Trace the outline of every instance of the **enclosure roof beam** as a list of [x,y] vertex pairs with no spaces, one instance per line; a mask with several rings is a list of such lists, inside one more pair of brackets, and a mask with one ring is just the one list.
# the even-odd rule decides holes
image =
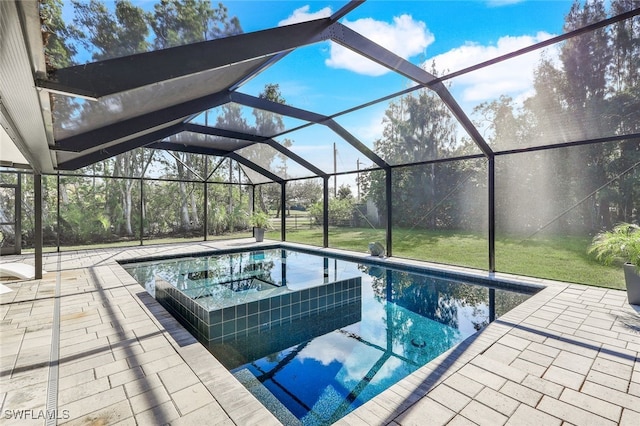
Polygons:
[[600,144],[612,142],[623,142],[636,139],[640,140],[640,133],[629,133],[631,134],[626,134],[590,139],[578,140],[545,145],[511,149],[498,151],[494,152],[496,156],[508,155],[521,153],[525,153],[555,149],[594,144]]
[[224,157],[228,156],[229,152],[230,151],[222,150],[210,147],[196,146],[185,145],[181,143],[170,142],[164,141],[157,141],[147,146],[147,148],[163,150],[167,150],[181,152],[185,152],[197,154],[212,155],[210,156]]
[[210,181],[208,180],[214,175],[217,170],[222,164],[225,161],[226,157],[222,157],[218,162],[218,164],[214,166],[212,170],[208,175],[206,178],[206,181]]
[[230,152],[227,156],[232,159],[243,165],[270,179],[275,182],[281,183],[285,180],[283,179],[272,172],[259,166],[251,161],[234,152]]
[[51,73],[47,79],[39,79],[35,81],[39,87],[63,93],[97,99],[109,95],[222,67],[264,57],[265,61],[271,56],[319,41],[324,30],[333,23],[329,17],[275,28],[159,50],[137,54],[59,69]]
[[325,31],[326,36],[336,43],[387,68],[396,72],[414,81],[424,84],[436,79],[436,77],[408,61],[344,25],[340,23],[336,22]]
[[[282,59],[292,51],[288,50],[280,53],[276,54],[263,63],[249,75],[243,77],[228,90],[234,91],[247,81],[251,79],[255,75]],[[347,4],[328,18],[333,22],[336,22],[364,2],[364,0],[352,0]]]
[[437,77],[437,81],[444,81],[487,67],[546,47],[554,45],[577,36],[592,32],[596,30],[627,19],[640,15],[640,7],[639,7],[597,22],[592,23],[576,29],[511,52],[502,55],[458,70],[441,77]]
[[477,129],[458,104],[442,82],[437,81],[437,77],[397,55],[338,22],[329,27],[326,31],[331,40],[355,52],[424,86],[429,87],[435,91],[486,156],[490,158],[494,155],[492,150]]
[[255,108],[290,117],[312,122],[313,123],[325,125],[340,136],[373,162],[381,168],[388,168],[389,165],[354,136],[336,122],[327,116],[315,113],[265,99],[251,96],[236,92],[230,95],[231,101],[238,103],[242,105]]
[[253,142],[264,142],[269,138],[262,136],[229,130],[216,127],[206,126],[190,123],[185,123],[184,127],[184,131],[222,137],[232,139],[236,139]]
[[379,167],[385,169],[389,169],[390,165],[366,146],[358,139],[332,119],[328,119],[324,124],[350,144]]
[[333,22],[336,22],[345,16],[350,12],[365,2],[365,0],[351,0],[351,1],[331,15],[329,19]]
[[228,92],[223,92],[209,95],[156,111],[127,119],[79,134],[58,140],[53,149],[57,150],[79,152],[97,147],[119,139],[129,137],[134,134],[160,127],[171,122],[182,121],[193,114],[221,105],[230,101]]
[[284,104],[268,100],[268,99],[256,97],[242,93],[236,92],[230,93],[230,101],[252,108],[259,109],[313,123],[322,123],[328,119],[328,117],[324,115],[294,107]]
[[228,138],[267,144],[282,154],[296,162],[318,176],[323,176],[327,174],[306,160],[291,151],[276,141],[267,137],[250,134],[212,127],[187,123],[184,127],[184,131],[187,131]]
[[437,82],[430,86],[439,96],[469,135],[487,158],[493,158],[495,154],[484,138],[473,124],[469,118],[446,87],[443,82]]
[[168,137],[181,131],[184,124],[180,123],[175,125],[165,128],[140,136],[136,138],[127,140],[118,144],[67,160],[59,163],[57,168],[60,170],[75,170],[106,159],[119,154],[144,146],[148,145],[160,139]]
[[199,179],[204,181],[205,179],[201,178],[203,177],[189,165],[184,162],[183,160],[173,153],[173,151],[167,151],[168,154],[172,157],[180,164]]
[[148,146],[149,148],[166,150],[170,150],[182,152],[187,152],[214,156],[230,158],[275,182],[282,183],[283,179],[268,170],[261,167],[239,155],[233,152],[226,151],[213,148],[198,146],[185,146],[184,144],[169,142],[157,142]]
[[307,169],[318,176],[323,177],[327,175],[325,172],[306,160],[296,154],[281,144],[276,141],[272,139],[269,139],[264,142],[285,156],[291,159]]

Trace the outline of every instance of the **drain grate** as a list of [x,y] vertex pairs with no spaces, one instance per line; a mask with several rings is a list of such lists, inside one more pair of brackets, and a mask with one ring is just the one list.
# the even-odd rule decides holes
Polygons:
[[60,256],[58,256],[58,267],[54,297],[54,309],[52,327],[52,336],[49,368],[48,383],[46,406],[46,426],[56,426],[58,415],[57,408],[59,371],[59,353],[60,331],[60,311],[61,265]]

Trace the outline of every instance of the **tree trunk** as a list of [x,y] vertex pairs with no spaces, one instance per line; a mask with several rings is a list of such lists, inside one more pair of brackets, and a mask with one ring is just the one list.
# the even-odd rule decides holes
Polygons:
[[180,201],[180,220],[181,222],[180,229],[185,230],[191,229],[191,222],[189,214],[188,201],[188,196],[186,192],[186,186],[184,181],[185,177],[184,166],[180,159],[176,158],[176,163],[178,175],[179,182],[178,182]]
[[124,186],[125,184],[124,199],[124,207],[123,211],[125,221],[126,235],[130,236],[133,235],[132,224],[132,219],[131,221],[132,213],[132,187],[131,180],[126,180]]
[[193,228],[198,228],[200,225],[196,200],[195,198],[194,191],[192,191],[190,197],[191,211],[191,215],[193,219]]
[[191,223],[187,201],[186,187],[184,182],[180,181],[179,183],[180,203],[180,211],[181,225],[181,229],[185,230],[189,230],[191,227]]

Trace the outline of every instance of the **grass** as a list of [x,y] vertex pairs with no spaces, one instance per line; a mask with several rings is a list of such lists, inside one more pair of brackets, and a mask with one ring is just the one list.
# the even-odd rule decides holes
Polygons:
[[[620,289],[625,288],[623,271],[621,267],[603,265],[588,256],[586,252],[591,241],[589,237],[556,236],[524,241],[518,238],[498,237],[496,241],[496,269],[501,272]],[[485,235],[450,231],[436,231],[393,229],[393,256],[462,266],[488,270],[488,243]],[[329,241],[330,247],[366,252],[370,241],[385,241],[384,230],[356,228],[336,228],[330,230]],[[322,230],[287,230],[287,240],[316,245],[322,245]]]
[[[618,266],[604,266],[588,256],[586,252],[591,240],[587,237],[560,236],[522,240],[517,238],[498,236],[496,242],[496,269],[500,272],[620,289],[625,289],[623,269]],[[455,265],[488,270],[488,260],[487,239],[485,235],[464,232],[393,229],[393,256]],[[385,243],[385,230],[364,228],[337,228],[331,227],[329,231],[329,247],[367,253],[369,242],[378,241]],[[303,227],[296,229],[287,229],[287,241],[323,246],[322,228],[307,229]],[[87,249],[135,246],[139,245],[139,240],[88,246],[61,247],[62,251]],[[144,241],[145,245],[178,243],[190,241],[202,241],[201,238],[164,238]],[[209,236],[209,240],[240,238],[250,237],[248,232],[218,236]],[[265,238],[280,240],[280,230],[275,230],[266,233]],[[44,248],[45,252],[55,251],[55,248]]]

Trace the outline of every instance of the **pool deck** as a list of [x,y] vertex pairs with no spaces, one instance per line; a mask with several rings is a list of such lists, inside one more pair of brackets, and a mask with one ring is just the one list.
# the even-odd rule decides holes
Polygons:
[[[254,247],[251,239],[80,251],[44,254],[46,274],[42,280],[0,282],[11,290],[0,294],[0,374],[1,424],[6,425],[78,424],[265,425],[281,424],[243,386],[118,264],[116,260],[230,248]],[[341,425],[473,425],[640,425],[640,307],[627,304],[626,292],[529,278],[526,282],[546,285],[545,289],[458,346],[444,354],[337,422]],[[22,261],[33,264],[33,255],[0,257],[0,262]],[[495,274],[513,280],[519,277]]]

